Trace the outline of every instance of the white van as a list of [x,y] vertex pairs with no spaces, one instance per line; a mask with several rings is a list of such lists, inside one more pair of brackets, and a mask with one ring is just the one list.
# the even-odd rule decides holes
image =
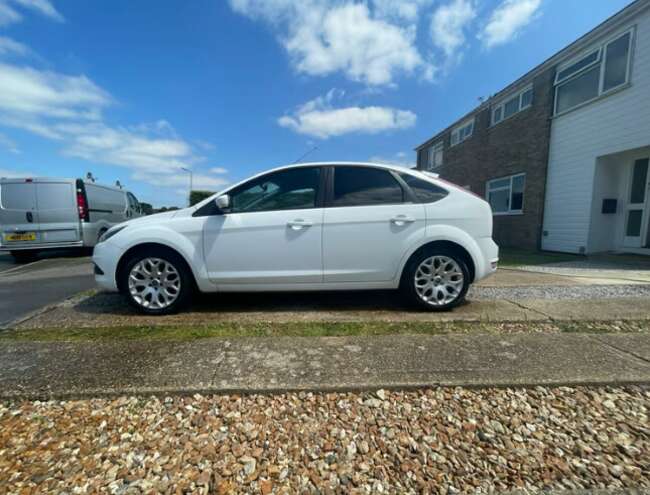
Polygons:
[[104,232],[116,224],[142,215],[141,207],[133,194],[120,188],[101,185],[79,179],[37,178],[22,178],[18,179],[2,178],[0,182],[0,251],[8,251],[19,261],[25,261],[33,257],[38,251],[57,248],[86,247],[93,247]]

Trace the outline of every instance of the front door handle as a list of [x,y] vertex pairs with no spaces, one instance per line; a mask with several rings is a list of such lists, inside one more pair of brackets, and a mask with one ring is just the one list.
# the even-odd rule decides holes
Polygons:
[[309,227],[313,225],[312,222],[306,220],[300,219],[296,219],[287,223],[288,227],[292,229],[293,230],[301,230]]
[[391,223],[392,223],[398,226],[402,226],[408,223],[412,223],[415,222],[415,219],[406,215],[398,215],[392,218],[391,219]]

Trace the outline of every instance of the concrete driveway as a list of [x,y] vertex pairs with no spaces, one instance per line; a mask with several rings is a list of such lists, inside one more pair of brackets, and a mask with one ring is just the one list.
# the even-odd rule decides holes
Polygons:
[[0,263],[0,328],[14,320],[48,305],[62,301],[78,293],[94,287],[94,279],[91,258],[74,256],[65,252],[62,257],[50,257],[24,265],[16,265],[4,255]]

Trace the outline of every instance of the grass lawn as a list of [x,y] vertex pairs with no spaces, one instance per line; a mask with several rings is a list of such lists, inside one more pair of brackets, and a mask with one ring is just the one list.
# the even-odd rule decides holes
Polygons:
[[0,332],[0,342],[31,341],[49,342],[56,341],[77,342],[100,341],[109,342],[129,340],[172,341],[190,341],[208,338],[275,337],[369,336],[399,334],[461,334],[484,333],[566,333],[571,332],[592,333],[648,332],[650,328],[650,320],[608,322],[562,321],[554,322],[468,322],[464,321],[448,322],[333,322],[247,323],[238,324],[224,323],[207,326],[108,327],[67,329],[23,329]]
[[528,250],[509,248],[500,248],[500,257],[499,266],[510,267],[525,265],[539,265],[549,263],[569,261],[584,260],[585,256],[562,253],[556,253]]

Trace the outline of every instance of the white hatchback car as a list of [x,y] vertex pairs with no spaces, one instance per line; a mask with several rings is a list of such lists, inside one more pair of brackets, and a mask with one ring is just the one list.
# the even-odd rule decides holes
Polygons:
[[187,303],[195,290],[206,292],[289,291],[380,289],[400,289],[412,303],[429,310],[447,310],[459,304],[464,298],[470,284],[494,273],[498,260],[498,248],[492,239],[492,213],[488,202],[462,188],[438,179],[435,175],[391,166],[366,163],[309,163],[282,167],[256,175],[221,192],[193,207],[132,220],[111,228],[96,247],[93,258],[97,283],[103,288],[122,292],[131,304],[144,313],[164,314],[176,311]]

